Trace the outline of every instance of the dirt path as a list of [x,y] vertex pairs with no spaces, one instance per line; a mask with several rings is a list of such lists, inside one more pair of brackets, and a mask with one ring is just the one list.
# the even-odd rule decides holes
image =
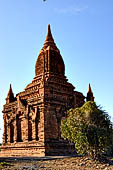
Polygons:
[[0,162],[1,160],[9,163],[9,165],[0,166],[0,170],[44,170],[42,169],[47,170],[113,170],[113,162],[111,161],[108,163],[100,163],[96,161],[93,161],[87,158],[83,157],[45,157],[41,158],[3,158],[5,159],[0,158]]

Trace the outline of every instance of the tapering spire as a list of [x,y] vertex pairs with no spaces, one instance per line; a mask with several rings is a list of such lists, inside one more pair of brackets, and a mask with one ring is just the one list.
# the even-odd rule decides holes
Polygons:
[[47,49],[48,46],[52,47],[52,49],[59,51],[58,48],[57,48],[52,35],[51,31],[50,24],[48,26],[48,30],[44,44],[43,49]]
[[6,100],[7,105],[8,104],[14,101],[14,92],[13,94],[11,83],[10,86]]
[[87,96],[86,99],[88,101],[94,101],[94,98],[93,93],[91,89],[90,83],[89,83]]
[[13,93],[11,83],[10,86],[8,93],[8,96],[12,94]]
[[65,72],[65,67],[62,57],[58,48],[57,48],[52,35],[50,25],[48,25],[48,30],[44,44],[42,49],[41,49],[36,62],[35,69],[35,74],[36,76],[47,73],[47,72],[50,73],[50,72],[55,74],[64,76]]
[[48,32],[47,33],[45,42],[52,41],[54,42],[54,40],[51,32],[50,23],[48,26]]
[[88,93],[92,93],[91,87],[89,82],[88,91]]

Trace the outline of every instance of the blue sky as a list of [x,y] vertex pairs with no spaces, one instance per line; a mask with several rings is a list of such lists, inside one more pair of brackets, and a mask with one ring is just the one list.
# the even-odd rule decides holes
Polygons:
[[[19,92],[24,90],[27,84],[31,82],[35,74],[35,63],[40,50],[43,45],[47,31],[47,25],[50,24],[53,36],[58,48],[59,48],[65,63],[66,75],[69,81],[75,86],[77,91],[81,91],[85,96],[88,89],[88,84],[90,81],[95,98],[96,103],[101,105],[109,114],[113,119],[113,0],[47,0],[45,3],[41,0],[0,0],[0,73],[1,77],[0,86],[0,128],[4,129],[3,128],[3,124],[2,115],[3,105],[9,89],[9,84],[11,83],[15,95]],[[2,136],[2,129],[0,132],[0,143]]]

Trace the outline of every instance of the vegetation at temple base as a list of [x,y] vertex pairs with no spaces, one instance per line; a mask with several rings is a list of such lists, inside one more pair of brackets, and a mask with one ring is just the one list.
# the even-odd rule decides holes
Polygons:
[[90,102],[86,102],[82,107],[74,109],[70,109],[67,114],[67,118],[64,120],[62,120],[61,128],[62,136],[65,139],[67,139],[75,144],[75,148],[78,154],[85,155],[87,155],[94,159],[100,158],[103,154],[104,153],[109,149],[112,144],[113,134],[113,128],[112,123],[110,120],[109,115],[93,102],[89,101]]
[[11,166],[11,164],[7,162],[0,162],[0,166]]

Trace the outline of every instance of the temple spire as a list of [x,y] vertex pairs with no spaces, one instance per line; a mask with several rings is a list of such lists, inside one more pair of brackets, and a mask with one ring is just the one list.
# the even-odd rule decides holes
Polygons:
[[86,98],[87,101],[94,101],[94,98],[93,93],[89,82],[87,97]]
[[6,100],[7,105],[8,104],[14,101],[14,92],[13,94],[11,83],[10,86]]
[[47,33],[45,42],[52,41],[54,42],[54,40],[51,32],[50,23],[48,26],[48,32]]
[[92,93],[91,87],[89,82],[88,91],[88,93]]
[[57,48],[52,35],[51,31],[50,24],[48,26],[48,30],[44,44],[43,49],[47,49],[48,47],[52,49],[57,50],[59,52],[58,48]]
[[8,93],[8,97],[9,96],[13,93],[11,83],[10,86]]
[[36,76],[47,73],[47,72],[50,73],[64,76],[65,72],[65,66],[61,55],[60,52],[55,43],[52,35],[50,25],[48,25],[48,29],[45,41],[43,46],[42,49],[41,49],[36,62],[35,69],[35,74]]

